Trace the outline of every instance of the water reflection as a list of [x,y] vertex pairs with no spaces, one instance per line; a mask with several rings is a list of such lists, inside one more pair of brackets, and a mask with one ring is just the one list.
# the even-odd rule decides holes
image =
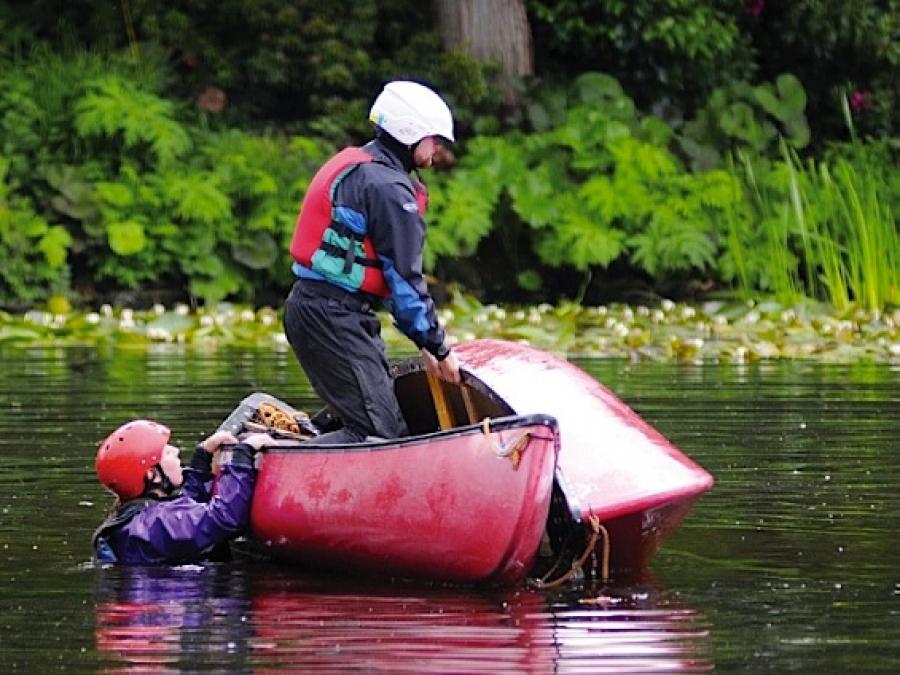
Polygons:
[[682,605],[656,585],[621,586],[593,591],[583,589],[574,591],[568,601],[554,603],[551,607],[555,628],[558,657],[556,672],[589,673],[663,673],[668,672],[691,673],[710,672],[714,670],[709,622],[702,613]]
[[193,670],[219,665],[239,670],[249,648],[251,629],[245,620],[250,604],[244,578],[223,565],[154,568],[118,566],[98,571],[96,582],[96,648],[108,666],[102,672],[170,673],[188,665]]
[[310,577],[267,566],[237,564],[164,568],[110,568],[97,571],[96,644],[107,672],[167,673],[182,670],[264,667],[323,673],[368,672],[417,673],[602,673],[707,672],[712,670],[707,622],[695,611],[676,605],[656,583],[618,585],[613,588],[572,589],[549,594],[525,589],[483,590],[386,584],[340,578]]

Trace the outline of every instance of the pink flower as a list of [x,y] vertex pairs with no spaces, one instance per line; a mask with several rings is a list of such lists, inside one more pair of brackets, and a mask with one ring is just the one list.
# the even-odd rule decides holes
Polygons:
[[759,17],[761,14],[765,5],[765,0],[746,0],[745,5],[745,9],[746,13],[754,17]]
[[864,91],[854,91],[849,97],[849,103],[852,111],[857,114],[863,112],[872,108],[872,104],[869,98],[869,93]]

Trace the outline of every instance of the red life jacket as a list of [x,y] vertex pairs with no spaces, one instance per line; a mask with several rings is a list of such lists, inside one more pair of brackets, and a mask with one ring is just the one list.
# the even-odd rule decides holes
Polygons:
[[[390,291],[384,279],[381,262],[377,257],[368,233],[357,233],[341,221],[334,203],[334,196],[341,181],[361,164],[373,161],[373,156],[361,148],[348,147],[338,153],[323,165],[312,179],[303,202],[291,243],[290,251],[293,259],[302,265],[343,286],[382,297],[390,297]],[[415,192],[419,211],[423,216],[427,205],[427,193],[422,184],[416,181]]]

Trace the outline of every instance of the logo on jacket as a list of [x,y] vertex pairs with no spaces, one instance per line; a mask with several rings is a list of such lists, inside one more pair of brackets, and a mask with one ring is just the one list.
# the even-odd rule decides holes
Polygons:
[[416,202],[407,202],[402,205],[403,210],[410,213],[418,212],[418,206]]

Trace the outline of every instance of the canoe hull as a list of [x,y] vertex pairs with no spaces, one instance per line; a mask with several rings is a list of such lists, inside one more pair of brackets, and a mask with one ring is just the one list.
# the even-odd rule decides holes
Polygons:
[[[251,537],[259,551],[317,568],[434,581],[469,583],[517,583],[527,575],[535,559],[546,524],[559,445],[557,422],[544,414],[493,420],[487,428],[477,425],[391,442],[381,441],[345,447],[319,446],[307,441],[289,449],[268,450],[262,460],[251,515]],[[521,447],[516,457],[502,455],[516,446]]]
[[509,412],[525,415],[537,409],[558,419],[561,439],[555,495],[547,530],[556,549],[565,545],[576,548],[587,546],[596,533],[595,523],[601,524],[609,537],[608,565],[614,571],[641,572],[669,535],[678,527],[701,495],[712,487],[713,477],[676,447],[596,379],[567,360],[522,344],[485,338],[455,347],[473,387],[489,391],[505,403]]

